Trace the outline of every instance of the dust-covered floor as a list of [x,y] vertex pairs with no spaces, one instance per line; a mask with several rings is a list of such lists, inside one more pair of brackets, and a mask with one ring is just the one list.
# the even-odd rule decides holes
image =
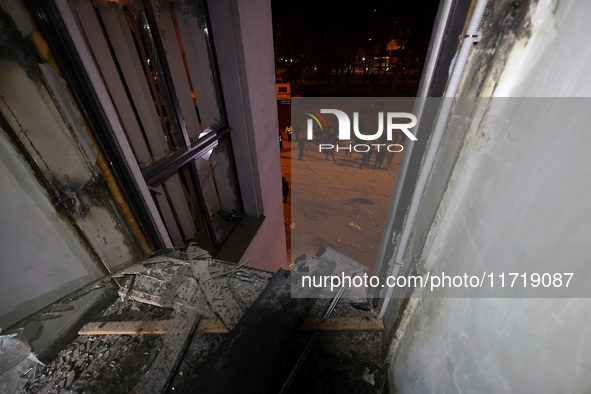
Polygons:
[[[27,393],[128,393],[137,390],[138,383],[154,370],[153,366],[163,348],[166,335],[146,334],[131,335],[81,335],[60,352],[52,362],[45,366],[37,365],[23,391]],[[381,331],[351,331],[347,332],[323,332],[290,386],[288,393],[379,393],[383,377],[380,366]],[[198,370],[221,344],[227,334],[194,333],[190,337],[178,366],[171,375],[165,390],[170,393],[182,392],[190,386]],[[214,261],[208,268],[217,281],[231,283],[232,297],[240,300],[241,310],[236,312],[239,317],[248,309],[265,287],[272,274],[246,268],[241,269],[242,275],[225,275],[234,271],[236,266]],[[98,322],[169,320],[174,316],[175,308],[160,307],[136,301],[141,297],[141,284],[137,284],[137,296],[121,297],[93,320]],[[279,382],[273,387],[280,387],[311,336],[312,332],[295,332],[287,338],[281,357],[273,374]],[[331,317],[355,317],[360,316],[375,317],[375,313],[364,300],[343,298],[336,307]],[[318,299],[310,312],[310,317],[321,317],[331,299]],[[184,274],[185,267],[177,266],[178,271]],[[129,288],[119,294],[131,294]],[[212,311],[210,317],[216,317],[217,313]],[[158,277],[153,271],[149,277]]]
[[[384,380],[380,360],[382,331],[348,331],[346,332],[322,332],[315,345],[296,377],[289,392],[293,394],[306,393],[331,394],[335,393],[376,394],[381,392],[380,388]],[[339,302],[331,317],[376,317],[367,304],[360,304],[355,301],[344,299]],[[330,300],[320,300],[315,307],[315,315],[320,316],[320,311],[325,309]],[[313,333],[300,333],[300,337],[306,340]]]

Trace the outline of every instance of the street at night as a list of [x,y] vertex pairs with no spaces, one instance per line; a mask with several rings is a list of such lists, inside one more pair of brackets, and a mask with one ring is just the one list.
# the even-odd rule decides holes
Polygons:
[[[281,151],[282,175],[286,178],[290,186],[290,192],[284,205],[287,246],[293,260],[304,253],[309,257],[326,247],[330,247],[348,256],[365,266],[370,274],[373,270],[380,240],[402,153],[394,153],[389,169],[386,161],[379,168],[375,162],[375,156],[371,157],[368,165],[361,169],[362,153],[352,152],[350,156],[344,151],[334,153],[334,159],[319,151],[318,145],[299,136],[304,143],[304,156],[299,160],[299,145],[293,135],[291,143],[286,133],[282,130],[283,149]],[[290,106],[279,106],[280,121],[288,122]],[[298,175],[296,182],[292,182],[292,175],[295,171]]]

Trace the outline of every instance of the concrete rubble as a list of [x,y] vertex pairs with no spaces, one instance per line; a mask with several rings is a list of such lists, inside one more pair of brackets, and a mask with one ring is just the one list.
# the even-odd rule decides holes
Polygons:
[[[200,319],[219,319],[228,330],[232,329],[265,288],[273,274],[262,271],[217,260],[191,244],[185,251],[171,250],[167,254],[150,258],[125,270],[126,276],[116,278],[120,286],[118,299],[92,320],[99,322],[169,320],[173,322],[166,335],[81,335],[64,348],[52,362],[44,366],[29,358],[22,358],[15,368],[17,378],[5,373],[0,374],[0,384],[12,384],[0,387],[1,392],[28,393],[86,393],[103,392],[114,393],[147,392],[170,392],[182,390],[195,378],[196,372],[224,340],[226,334],[209,334],[195,333],[195,328]],[[379,393],[378,387],[382,379],[379,353],[380,331],[324,332],[300,372],[302,378],[294,380],[292,393],[313,390],[320,393],[342,392],[351,387],[360,387],[358,392]],[[336,308],[332,316],[360,316],[375,317],[375,313],[367,305],[366,293],[351,288]],[[335,272],[364,273],[363,267],[328,248],[321,258],[338,261]],[[310,333],[298,332],[284,351],[297,353],[298,346],[305,342]],[[314,304],[309,317],[320,316],[330,301],[328,292]],[[313,258],[299,263],[313,270],[320,260]],[[0,347],[0,360],[6,357]]]

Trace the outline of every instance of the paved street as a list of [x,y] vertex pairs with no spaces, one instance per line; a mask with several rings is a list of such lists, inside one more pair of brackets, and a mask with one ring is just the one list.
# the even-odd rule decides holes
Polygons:
[[[361,153],[353,153],[351,157],[346,157],[344,152],[335,153],[335,162],[330,155],[326,161],[326,154],[318,152],[318,148],[312,141],[306,141],[303,159],[298,161],[299,150],[297,141],[289,142],[286,134],[282,133],[284,148],[281,152],[282,174],[289,181],[290,191],[285,209],[286,232],[288,245],[292,261],[303,252],[309,257],[314,255],[320,246],[329,246],[365,265],[371,274],[373,269],[400,160],[401,152],[395,155],[389,170],[385,161],[381,168],[375,168],[375,155],[371,158],[369,167],[360,170]],[[280,107],[280,124],[285,115],[285,108]]]

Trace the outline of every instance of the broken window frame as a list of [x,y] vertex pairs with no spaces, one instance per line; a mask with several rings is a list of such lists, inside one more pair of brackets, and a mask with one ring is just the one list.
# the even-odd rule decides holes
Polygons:
[[75,45],[54,1],[34,0],[23,0],[41,34],[48,44],[54,59],[85,121],[92,133],[98,147],[105,159],[122,193],[148,242],[153,250],[159,250],[165,246],[165,242],[158,230],[150,210],[143,197],[135,177],[124,156],[112,126],[95,91],[91,80],[78,53]]
[[[203,124],[201,133],[189,132],[183,116],[187,113],[186,99],[184,113],[175,92],[175,87],[170,68],[171,64],[164,47],[158,29],[162,29],[162,23],[155,19],[163,17],[151,8],[173,3],[167,1],[145,0],[137,2],[142,6],[149,34],[145,36],[157,59],[161,88],[165,91],[167,111],[175,113],[172,129],[178,133],[179,139],[172,150],[150,162],[142,170],[143,179],[134,179],[133,183],[144,182],[149,188],[171,238],[176,240],[175,246],[186,243],[199,234],[185,218],[188,211],[195,225],[206,232],[206,237],[201,237],[200,246],[213,253],[218,250],[244,214],[230,137],[231,131],[227,121],[213,44],[211,38],[205,1],[196,2],[200,8],[199,22],[207,47],[207,56],[200,57],[207,62],[214,95],[206,98],[218,112],[219,118],[213,128]],[[236,208],[222,234],[216,232],[210,215],[204,213],[208,210],[194,160],[211,151],[217,144],[228,140],[227,158],[232,173],[223,181],[230,182],[236,198]],[[63,38],[68,34],[57,8],[53,2],[45,3],[35,0],[25,2],[39,22],[46,25],[44,29],[51,47],[57,53],[59,69],[74,69],[64,74],[78,102],[82,96],[96,96],[91,85],[77,83],[85,69],[80,61],[64,60],[78,57],[70,37]],[[197,208],[193,207],[190,201],[183,203],[189,207],[176,212],[169,194],[167,193],[168,207],[158,206],[165,201],[157,198],[157,192],[167,183],[174,182],[176,207],[180,204],[177,200],[184,198],[197,198]],[[86,119],[97,139],[113,140],[98,144],[101,152],[109,145],[117,145],[109,126],[90,118]],[[118,147],[113,146],[107,160],[115,173],[127,172],[125,160]],[[153,232],[157,233],[153,222],[146,213],[139,214],[135,217]],[[85,114],[100,112],[98,102],[88,105],[79,105]],[[154,251],[165,246],[161,236],[149,236]],[[123,190],[129,189],[130,177],[121,177],[120,186]],[[183,68],[190,80],[187,59],[183,58]],[[133,205],[141,205],[141,196],[135,196]],[[128,134],[128,138],[137,160],[138,155]],[[188,184],[195,186],[191,191],[186,188]],[[100,13],[95,7],[93,12],[99,17]],[[189,113],[189,117],[195,118],[195,113]],[[53,47],[61,47],[58,51]]]

